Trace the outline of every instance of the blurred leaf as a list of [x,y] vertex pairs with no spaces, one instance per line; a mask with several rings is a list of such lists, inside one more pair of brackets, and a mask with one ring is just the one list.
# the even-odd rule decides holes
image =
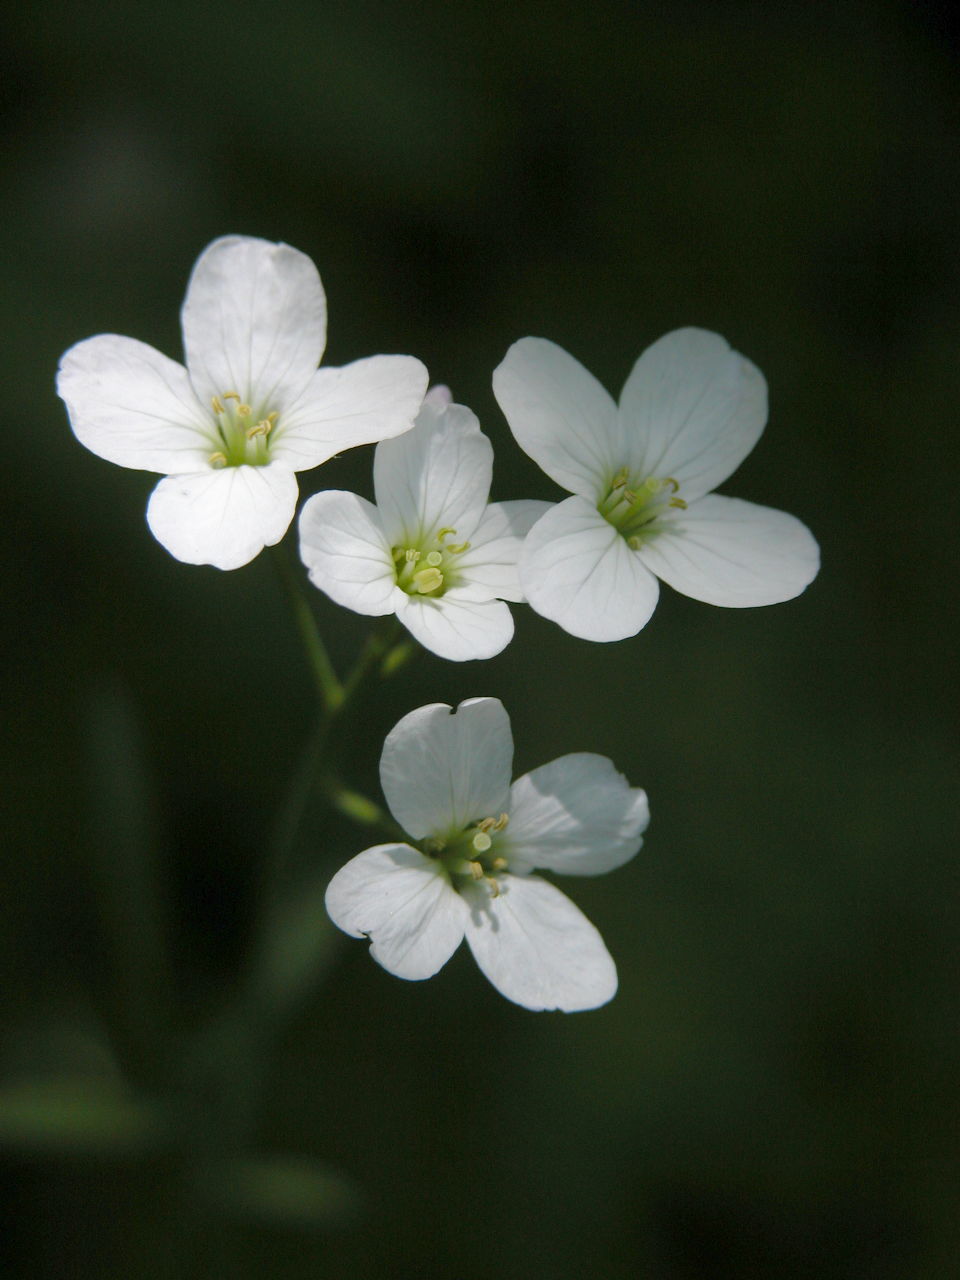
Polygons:
[[315,1228],[341,1224],[357,1216],[360,1206],[359,1193],[353,1184],[338,1172],[321,1163],[303,1157],[283,1156],[260,1156],[226,1160],[202,1165],[191,1178],[192,1189],[223,1213],[278,1228]]
[[62,1155],[120,1156],[134,1154],[155,1146],[162,1132],[161,1118],[154,1106],[133,1097],[102,1081],[76,1078],[23,1081],[0,1087],[0,1145],[33,1154]]
[[284,1008],[296,1003],[319,978],[331,959],[338,935],[327,916],[324,900],[328,876],[306,885],[302,891],[279,906],[264,941],[255,984],[258,999],[273,1010],[280,1003]]

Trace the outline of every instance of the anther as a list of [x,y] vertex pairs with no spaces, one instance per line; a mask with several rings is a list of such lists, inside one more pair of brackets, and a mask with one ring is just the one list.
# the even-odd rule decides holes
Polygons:
[[208,459],[211,466],[216,469],[224,468],[227,464],[227,457],[223,452],[218,451],[211,454]]
[[467,865],[474,880],[478,881],[484,878],[485,873],[481,864],[477,861],[469,861]]
[[438,589],[443,583],[443,574],[435,567],[431,566],[416,572],[413,576],[416,589],[420,594],[428,594]]
[[241,401],[241,397],[239,393],[234,391],[223,392],[223,399],[228,400],[232,399],[237,401],[238,403]]
[[245,433],[247,439],[251,440],[257,437],[266,437],[270,429],[270,425],[266,420],[262,420],[255,425],[248,428]]
[[499,832],[505,829],[509,821],[509,816],[505,813],[501,813],[496,821],[492,825],[492,829]]
[[471,545],[469,541],[464,542],[456,545],[450,544],[446,549],[449,554],[457,555],[461,554],[469,549]]
[[444,538],[455,535],[456,533],[456,529],[452,527],[443,527],[437,532],[436,541],[442,545]]
[[484,878],[488,886],[491,898],[497,898],[500,894],[499,886],[495,878],[489,876]]
[[477,829],[482,832],[486,832],[495,826],[495,820],[491,817],[486,817],[477,823]]
[[508,865],[509,865],[507,859],[501,856],[498,856],[492,860],[492,869],[495,871],[501,871],[507,869]]
[[680,487],[679,483],[674,477],[668,477],[663,482],[664,484],[671,485],[674,493],[678,492]]
[[474,836],[471,843],[473,847],[477,852],[482,853],[488,851],[492,844],[492,839],[486,831],[480,830]]
[[244,403],[237,403],[236,412],[238,416],[249,417],[252,412],[251,406]]
[[668,506],[685,510],[689,507],[686,501],[678,497],[674,497],[669,500]]
[[212,397],[212,407],[215,415],[220,415],[224,413],[225,409],[223,404],[217,395]]

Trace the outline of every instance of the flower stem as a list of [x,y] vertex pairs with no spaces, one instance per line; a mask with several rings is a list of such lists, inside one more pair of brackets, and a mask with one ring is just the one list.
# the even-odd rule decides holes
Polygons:
[[270,549],[303,642],[322,706],[329,713],[340,707],[344,699],[344,690],[336,674],[320,632],[311,606],[303,591],[300,579],[295,571],[285,544],[280,544]]

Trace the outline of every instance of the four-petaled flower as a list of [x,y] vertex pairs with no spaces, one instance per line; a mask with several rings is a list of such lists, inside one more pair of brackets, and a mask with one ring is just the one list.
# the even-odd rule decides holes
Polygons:
[[595,641],[613,641],[635,634],[648,622],[659,597],[658,577],[688,596],[713,604],[742,608],[793,599],[814,579],[819,567],[819,547],[804,524],[784,512],[711,493],[747,456],[765,428],[768,396],[763,375],[716,334],[690,327],[667,334],[642,353],[627,380],[618,406],[594,377],[570,355],[546,339],[526,338],[514,343],[493,375],[494,392],[518,443],[552,479],[572,493],[539,520],[526,539],[520,563],[520,579],[530,606],[574,635]]
[[630,786],[605,757],[586,753],[566,755],[511,782],[513,746],[508,715],[497,698],[475,698],[461,703],[455,714],[447,704],[431,704],[405,715],[386,738],[380,764],[381,783],[391,812],[411,840],[372,846],[352,859],[334,877],[325,893],[327,910],[336,925],[352,936],[370,936],[372,956],[389,972],[406,979],[428,979],[444,965],[465,937],[483,973],[507,998],[530,1009],[583,1010],[609,1002],[617,988],[616,968],[597,930],[561,891],[533,872],[536,868],[573,875],[597,875],[623,865],[639,850],[649,814],[645,792]]
[[57,390],[66,403],[74,433],[92,452],[121,465],[165,474],[150,498],[146,519],[156,539],[181,562],[238,568],[282,538],[294,515],[298,494],[295,472],[315,467],[344,449],[398,435],[411,427],[427,387],[427,371],[420,361],[408,356],[376,356],[339,368],[317,368],[326,340],[326,302],[319,275],[310,258],[287,245],[229,235],[210,244],[194,266],[182,311],[186,369],[142,342],[115,335],[101,335],[78,343],[63,355]]
[[427,395],[412,432],[377,445],[374,462],[375,505],[350,492],[326,490],[305,502],[299,523],[301,556],[312,582],[339,604],[365,615],[394,614],[422,645],[439,655],[456,661],[488,658],[502,651],[513,635],[513,621],[505,601],[522,601],[517,564],[523,537],[550,504],[525,500],[487,504],[492,475],[492,447],[469,408],[451,403],[448,389],[436,387]]

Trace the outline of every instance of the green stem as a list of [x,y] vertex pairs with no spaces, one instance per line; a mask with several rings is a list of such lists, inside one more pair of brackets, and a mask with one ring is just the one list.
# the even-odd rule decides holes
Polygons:
[[282,543],[270,549],[303,642],[322,705],[327,712],[332,712],[341,705],[344,695],[343,687],[338,679],[322,638],[311,606],[303,591],[301,581],[291,562],[286,544]]

